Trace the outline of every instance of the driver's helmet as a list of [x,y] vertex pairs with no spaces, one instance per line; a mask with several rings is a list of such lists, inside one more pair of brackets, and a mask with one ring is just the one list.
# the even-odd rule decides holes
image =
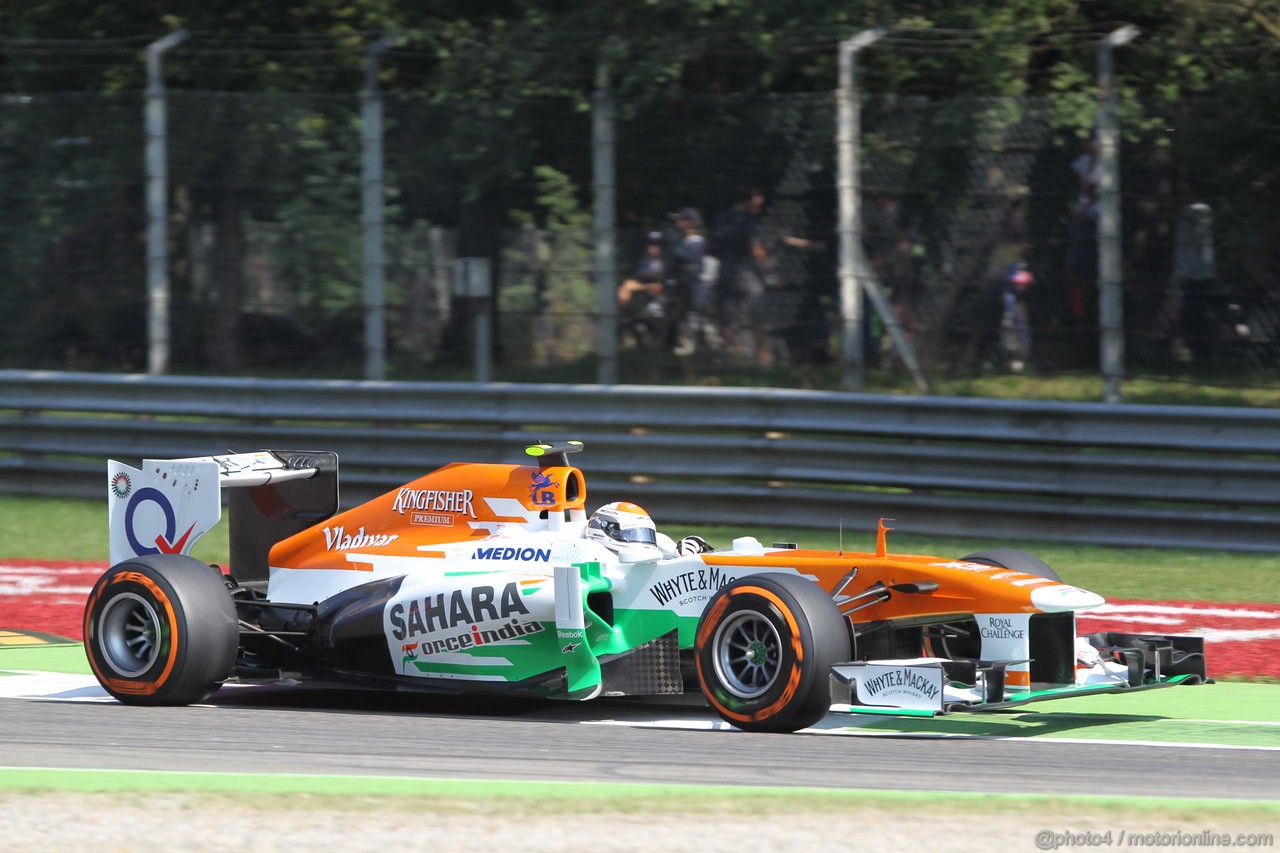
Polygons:
[[584,536],[601,542],[612,548],[633,548],[656,547],[657,542],[656,527],[648,513],[638,505],[628,502],[613,502],[600,507],[589,519]]

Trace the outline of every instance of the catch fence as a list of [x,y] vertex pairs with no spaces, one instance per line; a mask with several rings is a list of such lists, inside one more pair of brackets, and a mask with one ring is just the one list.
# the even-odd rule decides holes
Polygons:
[[[491,306],[493,378],[514,381],[593,381],[601,375],[599,325],[616,287],[618,379],[635,383],[841,386],[843,305],[839,279],[835,93],[610,95],[615,228],[601,232],[596,199],[602,185],[588,93],[441,104],[428,93],[381,92],[385,298],[370,306],[363,246],[361,99],[359,92],[218,92],[171,88],[167,93],[170,371],[184,373],[363,376],[366,316],[374,307],[385,316],[388,377],[468,380],[474,375],[476,302],[452,292],[453,262],[460,257],[488,257],[495,279]],[[860,238],[867,264],[858,274],[881,285],[889,300],[888,317],[865,305],[862,358],[874,385],[905,373],[903,353],[886,332],[886,319],[898,323],[925,375],[961,377],[1003,373],[1090,374],[1099,371],[1098,258],[1099,153],[1070,97],[929,98],[871,91],[860,98]],[[1279,195],[1249,141],[1273,137],[1275,114],[1225,92],[1221,98],[1186,101],[1161,134],[1150,129],[1162,107],[1125,101],[1119,114],[1126,375],[1238,384],[1269,384],[1280,367]],[[0,262],[0,365],[19,369],[146,370],[148,362],[143,92],[8,94],[0,101]],[[674,256],[690,237],[707,260],[684,266]],[[698,214],[682,233],[676,213],[691,208]],[[744,228],[758,239],[744,262]]]

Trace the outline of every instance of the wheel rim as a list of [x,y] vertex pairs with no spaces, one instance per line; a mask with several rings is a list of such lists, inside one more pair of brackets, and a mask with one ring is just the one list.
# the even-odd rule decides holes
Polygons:
[[110,600],[104,608],[99,620],[99,635],[100,647],[110,666],[119,674],[128,677],[136,677],[147,671],[155,662],[159,654],[159,643],[162,626],[155,610],[148,601],[135,593],[121,593]]
[[743,699],[755,699],[767,693],[779,676],[782,642],[777,629],[772,622],[760,614],[748,611],[733,614],[719,626],[713,639],[714,666],[718,681],[732,694]]

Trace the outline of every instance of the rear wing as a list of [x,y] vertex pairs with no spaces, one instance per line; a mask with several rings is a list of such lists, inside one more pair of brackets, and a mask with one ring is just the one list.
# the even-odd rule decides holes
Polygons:
[[110,562],[114,565],[137,556],[171,553],[188,555],[195,543],[218,524],[222,516],[223,489],[232,489],[227,494],[231,572],[240,581],[267,578],[267,554],[272,544],[334,515],[338,506],[337,455],[333,452],[268,450],[259,452],[164,460],[143,459],[141,469],[110,459],[108,463],[108,510]]

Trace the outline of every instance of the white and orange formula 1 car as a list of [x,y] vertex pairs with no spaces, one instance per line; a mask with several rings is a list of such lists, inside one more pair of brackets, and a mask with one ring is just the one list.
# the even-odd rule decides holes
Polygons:
[[[990,550],[958,559],[889,553],[882,521],[875,553],[806,550],[744,537],[717,551],[695,536],[675,544],[634,504],[611,504],[588,515],[586,477],[567,458],[581,443],[530,446],[528,464],[450,464],[352,509],[339,512],[335,453],[278,451],[143,462],[139,469],[113,461],[108,466],[111,567],[91,590],[83,619],[87,653],[98,680],[120,702],[147,705],[200,702],[226,681],[333,680],[395,690],[523,694],[566,700],[701,692],[717,714],[740,729],[790,732],[812,725],[831,712],[934,714],[1005,707],[1064,696],[1141,690],[1207,681],[1201,638],[1106,633],[1077,637],[1074,614],[1104,603],[1100,596],[1061,582],[1045,563],[1020,551]],[[220,520],[224,493],[229,513],[230,565],[226,572],[188,556],[191,546]]]

